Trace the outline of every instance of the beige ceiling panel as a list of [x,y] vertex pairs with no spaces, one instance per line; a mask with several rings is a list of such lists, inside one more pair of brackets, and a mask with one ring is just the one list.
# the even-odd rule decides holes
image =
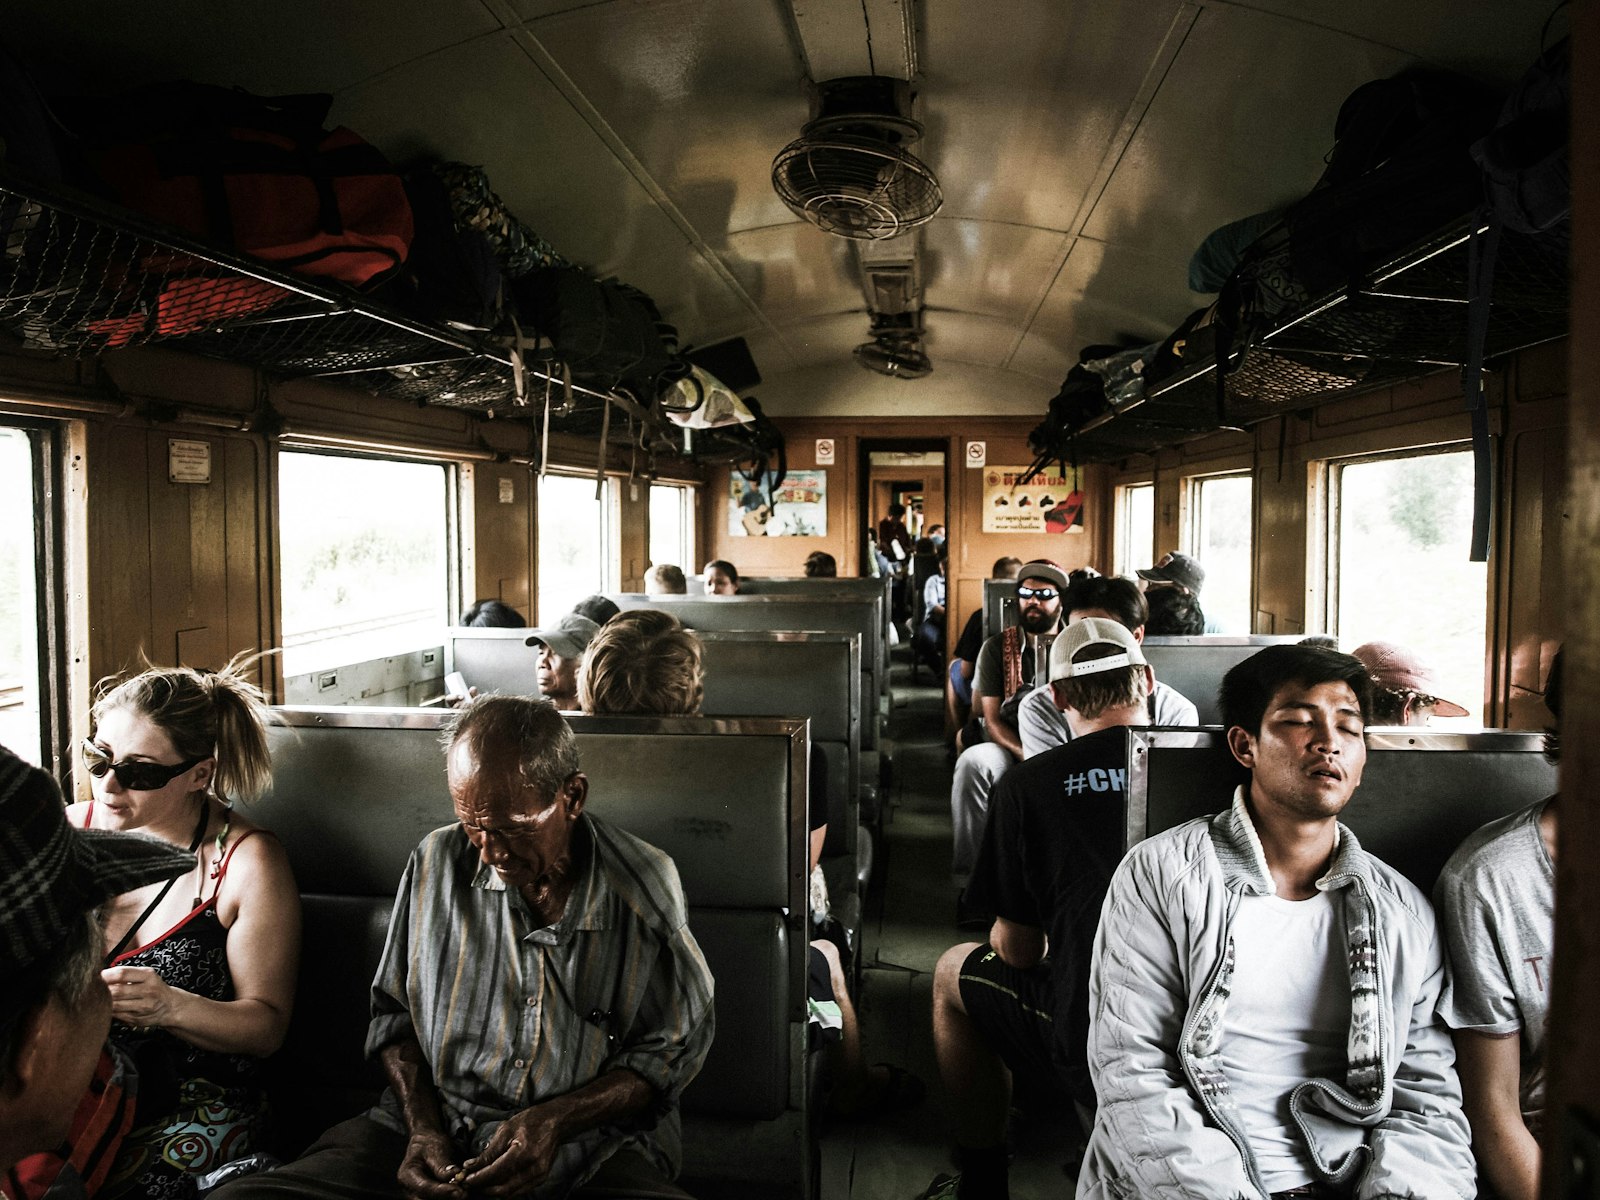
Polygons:
[[849,244],[802,222],[791,220],[790,224],[736,233],[714,247],[725,266],[773,322],[782,323],[866,306],[856,278]]
[[915,151],[934,168],[945,194],[945,215],[1068,230],[1180,6],[1175,0],[1102,0],[1098,3],[1063,3],[1057,0],[949,0],[919,8],[926,48],[917,114],[928,134]]
[[848,361],[791,372],[762,385],[759,394],[764,411],[773,416],[884,417],[931,417],[929,431],[938,434],[950,428],[946,423],[954,416],[997,417],[1009,416],[1038,417],[1045,411],[1050,393],[1036,380],[1007,371],[947,361],[925,378],[914,380],[886,377],[863,369]]
[[[1449,0],[1397,3],[1392,0],[1252,0],[1252,7],[1282,15],[1313,27],[1335,30],[1403,51],[1435,66],[1462,71],[1487,80],[1508,84],[1518,79],[1540,50],[1540,32],[1554,5],[1554,0],[1475,0],[1467,5]],[[1552,37],[1560,37],[1568,28],[1563,17],[1552,23]]]
[[526,21],[587,8],[602,8],[619,7],[616,0],[508,0],[508,7],[517,14],[519,20]]
[[936,368],[941,361],[958,361],[976,365],[998,367],[1005,363],[1016,341],[1018,329],[1015,323],[987,316],[965,312],[933,311],[926,313],[924,347]]
[[1340,103],[1355,86],[1407,66],[1408,58],[1397,51],[1273,15],[1231,6],[1206,6],[1201,13],[1084,231],[1095,240],[1130,246],[1184,263],[1210,230],[1229,221],[1288,202],[1305,193],[1320,175]]
[[842,312],[786,324],[780,330],[793,358],[794,368],[799,369],[826,364],[849,363],[854,346],[868,340],[867,318],[864,312]]
[[220,3],[216,0],[163,0],[159,5],[108,3],[98,0],[70,0],[6,6],[7,44],[34,63],[49,65],[47,90],[105,89],[170,79],[190,79],[243,88],[263,94],[336,91],[440,49],[492,33],[500,26],[479,0],[274,0],[270,3]]
[[[797,361],[787,339],[775,332],[764,328],[753,328],[742,333],[752,357],[765,381],[786,375],[796,369]],[[761,384],[751,392],[762,396]],[[699,344],[711,344],[711,340],[707,339]]]
[[1067,239],[1061,233],[1023,226],[970,220],[947,220],[940,216],[924,228],[923,274],[927,305],[938,309],[963,311],[1006,320],[1016,328],[1026,321],[1055,269]]
[[533,22],[529,29],[703,238],[715,242],[726,233],[790,222],[794,218],[772,190],[771,158],[798,134],[808,115],[802,70],[777,0],[618,0]]
[[1059,381],[1077,361],[1082,347],[1097,344],[1135,344],[1162,340],[1193,310],[1212,299],[1189,292],[1182,280],[1182,265],[1144,255],[1136,250],[1079,240],[1009,366],[1014,371]]
[[483,164],[506,204],[567,256],[602,275],[617,274],[654,296],[667,318],[679,324],[687,337],[702,338],[705,330],[738,327],[750,319],[744,301],[688,245],[682,231],[508,36],[452,48],[388,73],[341,96],[340,116],[400,157],[440,156]]

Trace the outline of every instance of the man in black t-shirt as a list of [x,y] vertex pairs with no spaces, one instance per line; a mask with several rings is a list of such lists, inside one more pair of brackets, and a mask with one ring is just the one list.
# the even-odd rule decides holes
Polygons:
[[1090,955],[1102,902],[1122,853],[1127,760],[1125,727],[1147,723],[1146,699],[1153,681],[1137,639],[1117,621],[1089,617],[1066,629],[1052,645],[1050,673],[1074,740],[1013,767],[997,782],[968,894],[973,903],[997,914],[986,946],[968,942],[945,951],[936,968],[933,998],[934,1039],[942,1080],[958,1118],[960,1176],[937,1178],[923,1196],[976,1198],[1006,1195],[1006,1122],[1014,1073],[1069,1096],[1086,1109],[1095,1105],[1086,1062]]

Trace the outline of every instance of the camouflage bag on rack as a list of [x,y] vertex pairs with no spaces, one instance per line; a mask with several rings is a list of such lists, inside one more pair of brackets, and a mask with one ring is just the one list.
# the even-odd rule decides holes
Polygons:
[[434,164],[430,169],[448,191],[457,223],[462,228],[476,230],[488,238],[506,278],[516,278],[541,268],[571,265],[546,240],[515,216],[491,187],[486,173],[482,167],[456,162]]

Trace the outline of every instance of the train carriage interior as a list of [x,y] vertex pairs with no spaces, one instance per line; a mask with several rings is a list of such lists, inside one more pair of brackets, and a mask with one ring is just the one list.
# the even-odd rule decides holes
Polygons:
[[[70,802],[92,795],[79,755],[101,681],[156,663],[216,670],[243,651],[275,712],[273,785],[250,812],[286,846],[308,913],[299,1006],[345,1018],[324,1029],[299,1016],[272,1067],[289,1153],[369,1099],[377,1077],[360,1059],[368,980],[411,845],[453,818],[437,733],[461,693],[545,694],[578,709],[550,662],[575,605],[671,612],[703,640],[704,708],[659,716],[573,716],[595,811],[672,853],[717,981],[718,1044],[685,1105],[684,1185],[699,1196],[912,1197],[950,1163],[950,1129],[929,1027],[936,961],[963,933],[951,860],[953,775],[968,715],[950,671],[968,615],[999,640],[1020,621],[1017,584],[993,574],[1003,556],[1127,578],[1177,552],[1204,564],[1203,614],[1144,643],[1158,676],[1196,703],[1195,728],[1127,732],[1124,848],[1228,801],[1230,765],[1216,695],[1224,671],[1263,648],[1314,636],[1409,645],[1430,665],[1432,728],[1375,732],[1352,827],[1425,891],[1471,829],[1557,790],[1540,745],[1551,662],[1565,643],[1568,695],[1594,698],[1600,569],[1593,347],[1569,333],[1596,310],[1598,155],[1578,131],[1597,103],[1600,20],[1593,0],[1297,0],[285,0],[265,6],[61,0],[10,6],[0,61],[0,743],[56,776]],[[1600,827],[1581,807],[1563,816],[1554,1033],[1548,1140],[1600,1121],[1600,1038],[1576,1018],[1598,970],[1578,949],[1600,910],[1600,886],[1578,870]],[[875,1089],[865,1112],[834,1113],[806,1017],[808,793],[828,798],[817,876],[825,884]],[[1082,1111],[1022,1090],[1012,1117],[1012,1195],[1069,1195],[1083,1149]],[[1569,704],[1563,796],[1589,779],[1588,705]],[[1572,45],[1571,97],[1537,86]],[[1540,141],[1510,122],[1528,110],[1560,131]]]

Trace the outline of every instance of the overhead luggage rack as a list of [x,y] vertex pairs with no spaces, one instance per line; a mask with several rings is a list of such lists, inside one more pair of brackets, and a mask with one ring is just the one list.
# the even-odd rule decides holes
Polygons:
[[[542,428],[546,378],[539,362],[524,371],[524,402],[518,403],[512,353],[486,337],[411,318],[371,299],[208,246],[118,207],[55,186],[0,177],[0,327],[25,347],[77,359],[133,346],[160,345],[255,367],[282,378],[322,378],[388,398],[532,420]],[[665,449],[682,446],[681,435],[656,412],[625,397],[573,385],[571,405],[556,405],[549,424],[553,431],[591,436],[603,429],[607,405],[621,407],[609,424],[619,439],[629,432]],[[696,452],[739,453],[736,432],[696,439]],[[566,399],[565,385],[554,384],[558,399]]]
[[[1072,441],[1080,461],[1106,461],[1195,440],[1223,428],[1244,428],[1274,416],[1321,404],[1349,390],[1412,379],[1468,361],[1469,252],[1472,235],[1480,229],[1475,214],[1365,273],[1351,289],[1329,292],[1280,316],[1242,355],[1231,353],[1223,411],[1219,414],[1214,361],[1202,361],[1150,388],[1147,397],[1078,432]],[[1503,230],[1494,275],[1486,355],[1493,359],[1567,334],[1569,223],[1535,236]],[[1263,260],[1257,269],[1268,272],[1283,263]]]

